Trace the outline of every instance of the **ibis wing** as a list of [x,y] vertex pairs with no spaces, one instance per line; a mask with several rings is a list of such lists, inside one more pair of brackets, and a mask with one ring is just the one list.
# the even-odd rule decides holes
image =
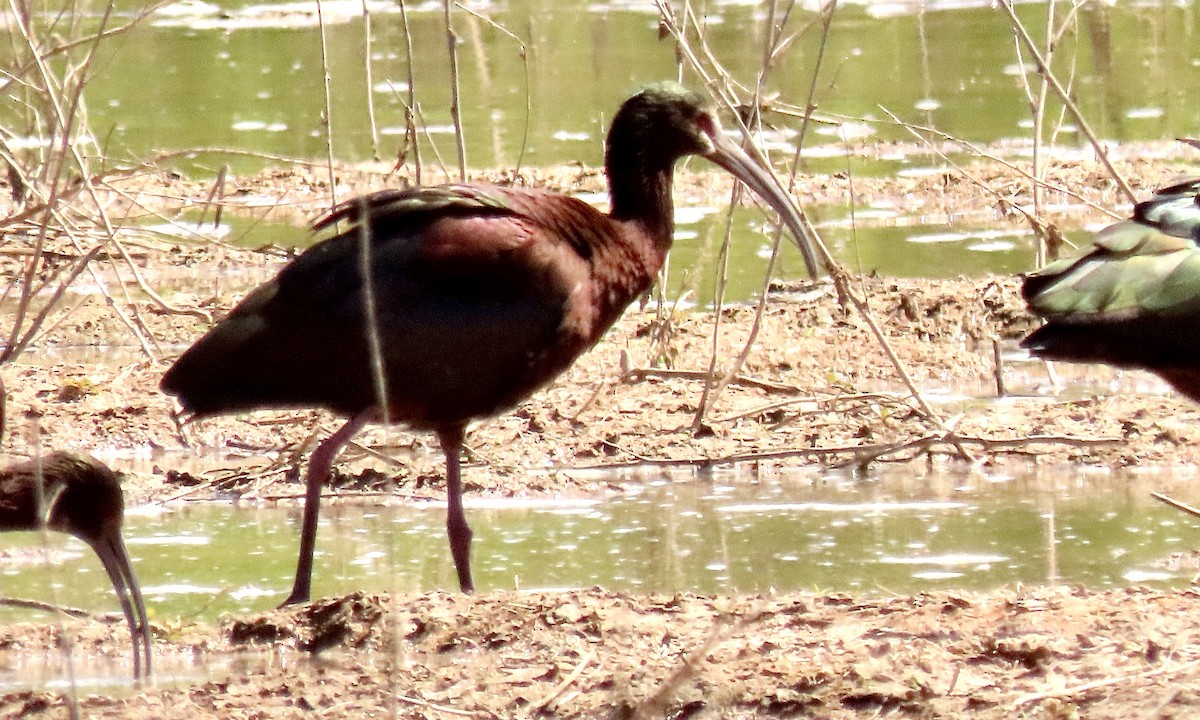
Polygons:
[[1136,205],[1133,220],[1175,237],[1196,239],[1200,221],[1200,206],[1197,202],[1200,197],[1200,179],[1193,178],[1159,189],[1152,198]]
[[[576,298],[588,290],[588,264],[559,232],[522,207],[523,195],[492,189],[446,186],[419,190],[380,193],[339,207],[317,227],[348,219],[350,227],[303,253],[273,280],[252,292],[220,323],[180,358],[163,379],[164,391],[178,395],[185,408],[200,415],[268,407],[323,407],[351,415],[376,404],[378,388],[371,359],[372,344],[380,348],[390,418],[423,426],[492,414],[509,408],[566,367],[585,346],[571,319]],[[374,297],[375,341],[368,338],[367,288]],[[548,203],[584,204],[547,194],[537,198],[543,215]],[[363,263],[370,265],[370,283],[363,283]]]
[[1099,233],[1093,246],[1077,257],[1059,261],[1025,277],[1022,292],[1031,310],[1048,323],[1025,339],[1021,344],[1043,358],[1097,362],[1162,371],[1195,365],[1200,352],[1200,251],[1192,237],[1200,217],[1195,211],[1194,186],[1181,184],[1154,200],[1139,205],[1133,219],[1118,223]]
[[1040,316],[1057,321],[1076,321],[1175,314],[1192,311],[1200,298],[1200,252],[1192,240],[1173,236],[1134,221],[1126,221],[1105,229],[1097,237],[1094,244],[1081,256],[1053,263],[1025,278],[1023,293],[1031,309]]

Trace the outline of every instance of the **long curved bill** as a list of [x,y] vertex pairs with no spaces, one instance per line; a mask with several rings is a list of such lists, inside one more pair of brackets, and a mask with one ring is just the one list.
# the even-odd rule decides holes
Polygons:
[[825,264],[821,258],[825,255],[817,252],[822,243],[809,230],[794,202],[772,174],[765,170],[734,143],[718,132],[710,137],[714,147],[713,151],[703,156],[725,169],[742,182],[778,213],[793,236],[806,264],[809,275],[815,279],[825,274]]
[[141,591],[135,576],[129,556],[118,529],[114,535],[110,534],[93,545],[93,549],[101,561],[110,578],[129,627],[132,641],[135,679],[141,680],[150,676],[152,667],[151,630]]

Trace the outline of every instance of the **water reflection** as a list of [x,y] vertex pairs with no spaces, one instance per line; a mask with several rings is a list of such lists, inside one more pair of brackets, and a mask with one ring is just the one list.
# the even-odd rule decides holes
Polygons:
[[[78,651],[71,654],[69,667],[64,654],[48,654],[0,649],[0,692],[9,693],[27,689],[37,689],[53,692],[66,692],[71,689],[82,694],[97,692],[120,697],[134,692],[139,688],[132,679],[132,665],[128,657],[110,656],[97,656]],[[154,659],[154,676],[150,682],[157,688],[182,687],[262,671],[281,662],[280,658],[271,651],[224,654],[198,652],[194,654],[176,653],[158,653]],[[298,655],[294,662],[307,662],[307,656]]]
[[[915,470],[907,466],[859,480],[839,475],[738,478],[624,480],[625,490],[605,498],[523,501],[470,497],[467,511],[475,529],[476,580],[481,589],[600,586],[634,591],[723,593],[802,590],[912,593],[933,588],[989,589],[1005,585],[1065,582],[1100,588],[1147,581],[1186,585],[1194,572],[1188,557],[1197,542],[1197,521],[1149,499],[1150,489],[1175,492],[1186,501],[1196,494],[1176,472],[1142,473],[1025,469],[985,476]],[[163,512],[129,514],[126,535],[152,615],[161,622],[180,617],[212,619],[225,612],[243,613],[272,608],[291,586],[300,509],[200,504]],[[358,590],[413,592],[456,587],[444,529],[444,507],[435,501],[409,502],[385,499],[369,505],[329,503],[322,511],[313,595],[333,595]],[[57,592],[58,601],[102,610],[116,607],[103,573],[89,553],[69,553],[51,565],[4,564],[5,595],[46,599]],[[32,541],[3,537],[8,555]],[[0,619],[15,619],[8,609]]]

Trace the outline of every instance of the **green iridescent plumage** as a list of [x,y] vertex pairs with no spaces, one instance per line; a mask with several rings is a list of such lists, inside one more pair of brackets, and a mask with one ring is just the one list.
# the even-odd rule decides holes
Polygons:
[[452,216],[474,214],[507,213],[510,209],[510,204],[504,194],[486,186],[449,184],[436,186],[421,186],[400,190],[385,190],[342,204],[338,211],[324,217],[316,224],[314,229],[320,230],[343,220],[357,221],[364,210],[369,212],[372,223],[422,220],[430,216]]
[[1027,297],[1032,311],[1044,317],[1059,320],[1072,316],[1111,315],[1124,316],[1148,313],[1175,313],[1200,301],[1200,254],[1192,240],[1172,236],[1132,220],[1110,227],[1098,234],[1092,247],[1082,256],[1058,261],[1029,276],[1037,285],[1037,293]]
[[1031,310],[1048,322],[1021,343],[1034,354],[1045,359],[1102,363],[1153,370],[1190,397],[1200,398],[1200,380],[1194,377],[1200,364],[1200,249],[1195,240],[1200,231],[1200,208],[1197,204],[1200,181],[1191,181],[1160,190],[1153,198],[1136,206],[1133,218],[1113,225],[1098,233],[1093,245],[1076,257],[1058,261],[1025,277],[1022,292]]

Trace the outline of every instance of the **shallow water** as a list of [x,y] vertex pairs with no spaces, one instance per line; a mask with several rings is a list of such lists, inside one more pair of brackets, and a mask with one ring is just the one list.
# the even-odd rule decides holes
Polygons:
[[[46,654],[5,651],[0,653],[0,692],[6,693],[26,689],[38,689],[64,694],[72,690],[79,695],[98,693],[118,696],[133,693],[139,686],[133,679],[132,663],[129,657],[111,656],[93,656],[85,652]],[[198,654],[193,656],[177,653],[159,654],[154,657],[152,684],[157,687],[194,685],[198,683],[223,680],[231,676],[261,670],[273,663],[278,664],[280,659],[268,653],[245,652],[234,654]],[[299,654],[293,661],[304,662],[309,656]]]
[[[153,151],[205,147],[233,148],[311,158],[324,158],[321,50],[314,3],[264,4],[240,0],[172,5],[138,28],[104,42],[88,92],[93,133],[115,150],[143,158]],[[606,120],[632,87],[677,75],[674,42],[660,40],[653,2],[562,3],[549,0],[472,2],[454,15],[469,167],[558,164],[581,160],[596,166]],[[843,119],[840,125],[821,123],[812,132],[810,162],[848,170],[839,155],[862,139],[912,140],[908,132],[889,123],[885,111],[975,142],[1028,137],[1029,106],[1020,79],[1032,69],[1027,58],[1018,58],[1009,21],[988,3],[939,0],[921,3],[842,3],[835,14],[815,99],[819,113]],[[1200,88],[1200,71],[1191,52],[1199,20],[1190,3],[1084,3],[1057,49],[1075,99],[1099,136],[1109,140],[1173,138],[1194,131],[1200,112],[1191,100]],[[365,75],[363,4],[325,1],[335,156],[353,161],[374,155],[367,99],[373,97],[380,157],[392,160],[401,144],[409,73],[403,21],[395,3],[371,3],[371,83]],[[449,63],[441,2],[408,3],[413,77],[425,162],[456,166],[450,111]],[[762,63],[764,41],[772,22],[765,3],[715,2],[695,6],[713,53],[734,77],[752,83]],[[767,78],[767,91],[803,108],[822,37],[810,4],[802,4],[786,29],[796,35]],[[780,115],[769,119],[768,146],[782,157],[793,154],[800,122]],[[1017,12],[1036,37],[1041,34],[1047,12],[1045,3],[1020,3]],[[187,168],[215,170],[221,163],[252,164],[247,158],[210,154],[185,161]],[[893,172],[908,161],[871,161],[854,172]],[[1064,122],[1055,136],[1067,146],[1081,141],[1072,122]],[[143,4],[126,2],[127,16]]]
[[[1068,583],[1100,588],[1136,583],[1188,584],[1194,572],[1197,521],[1150,499],[1152,489],[1200,504],[1192,470],[1140,473],[1035,467],[979,474],[903,468],[882,468],[861,479],[835,473],[790,473],[756,479],[720,471],[704,477],[646,471],[637,479],[615,476],[625,490],[602,498],[499,499],[467,495],[468,516],[476,532],[473,554],[478,590],[602,585],[619,591],[716,593],[806,590],[827,592],[910,593],[939,588],[989,589],[1016,584]],[[153,619],[166,622],[179,617],[212,620],[224,612],[245,613],[273,608],[290,590],[298,539],[299,507],[180,504],[130,509],[125,534]],[[444,506],[440,496],[419,503],[380,496],[352,504],[324,503],[313,595],[335,595],[356,590],[410,592],[457,588],[444,530]],[[52,563],[8,560],[0,564],[5,595],[55,601],[99,611],[117,608],[105,574],[85,545],[56,535],[53,544],[67,555]],[[39,543],[36,535],[0,536],[6,556]],[[3,611],[0,621],[30,616],[27,612]]]

